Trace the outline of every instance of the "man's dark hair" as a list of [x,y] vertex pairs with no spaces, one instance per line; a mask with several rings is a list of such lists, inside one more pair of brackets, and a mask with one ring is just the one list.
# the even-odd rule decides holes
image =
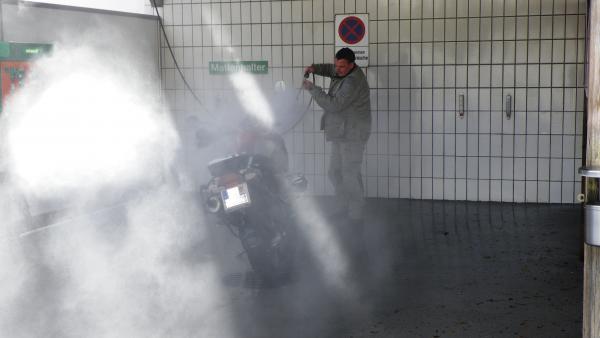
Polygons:
[[335,54],[335,58],[339,60],[342,59],[344,59],[348,61],[349,62],[354,63],[356,58],[354,52],[349,48],[345,47],[341,49]]

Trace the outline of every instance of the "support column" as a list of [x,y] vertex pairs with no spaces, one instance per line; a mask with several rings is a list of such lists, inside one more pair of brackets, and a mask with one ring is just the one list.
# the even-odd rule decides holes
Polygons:
[[[589,23],[588,51],[589,63],[587,74],[588,78],[588,88],[586,162],[586,167],[600,167],[600,0],[590,0],[588,17]],[[600,337],[600,248],[584,244],[584,274],[583,297],[583,337],[590,338]],[[585,183],[586,203],[598,204],[598,180],[586,178]]]

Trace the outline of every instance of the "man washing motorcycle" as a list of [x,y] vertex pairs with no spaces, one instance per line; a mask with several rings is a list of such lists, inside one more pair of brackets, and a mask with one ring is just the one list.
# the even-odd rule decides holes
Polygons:
[[360,67],[356,65],[354,52],[348,48],[342,48],[335,54],[335,64],[313,64],[305,68],[305,74],[312,73],[332,79],[327,93],[320,87],[308,80],[304,80],[303,87],[310,93],[314,100],[324,111],[321,121],[321,130],[324,130],[326,140],[331,143],[332,147],[328,173],[328,177],[334,187],[337,204],[334,215],[335,219],[346,218],[350,230],[362,227],[365,202],[361,171],[364,149],[370,135],[371,126],[370,89],[365,75]]

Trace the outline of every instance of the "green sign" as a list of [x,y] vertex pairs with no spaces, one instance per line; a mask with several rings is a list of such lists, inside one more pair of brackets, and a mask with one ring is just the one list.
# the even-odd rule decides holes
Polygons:
[[21,43],[7,42],[0,42],[0,61],[23,61],[30,60],[36,57],[47,53],[52,49],[52,44]]
[[24,82],[32,60],[37,57],[48,53],[51,49],[53,45],[47,44],[21,43],[8,42],[0,41],[0,113],[4,108],[4,104],[7,97],[9,95],[17,89],[23,86]]
[[209,61],[209,74],[214,75],[221,75],[237,73],[242,72],[256,74],[268,74],[268,61]]

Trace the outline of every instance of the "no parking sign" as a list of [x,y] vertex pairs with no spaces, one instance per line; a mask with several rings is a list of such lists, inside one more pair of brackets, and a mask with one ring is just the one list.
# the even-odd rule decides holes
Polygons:
[[336,52],[343,47],[347,47],[353,50],[356,56],[356,64],[362,67],[368,66],[368,14],[346,14],[342,15],[336,15],[335,21],[336,27],[335,47]]

